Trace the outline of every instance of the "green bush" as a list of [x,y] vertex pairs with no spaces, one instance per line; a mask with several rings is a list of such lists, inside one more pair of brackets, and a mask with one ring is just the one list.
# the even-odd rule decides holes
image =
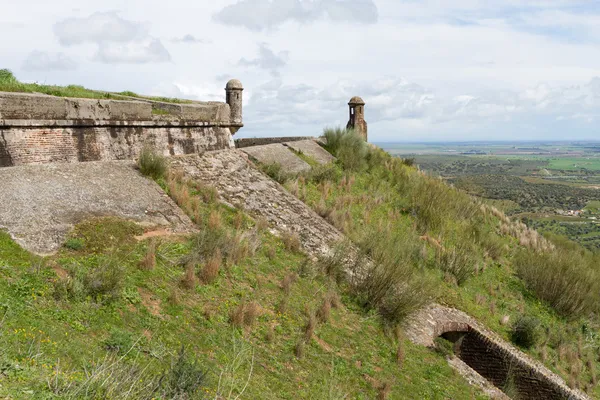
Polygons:
[[346,280],[351,293],[360,304],[367,309],[375,309],[385,321],[393,325],[399,323],[407,316],[430,302],[435,296],[436,285],[431,277],[427,275],[420,264],[423,260],[420,256],[420,244],[415,236],[400,234],[391,235],[385,232],[366,232],[362,239],[358,241],[359,249],[353,249],[347,245],[342,245],[330,255],[321,260],[321,269],[337,280]]
[[76,251],[81,250],[84,246],[84,242],[82,239],[78,238],[70,238],[65,242],[64,246],[69,249],[72,250]]
[[434,339],[434,341],[435,351],[444,357],[448,358],[454,355],[454,343],[442,337],[438,337]]
[[339,168],[333,164],[329,163],[327,164],[319,164],[313,167],[306,175],[306,179],[315,183],[320,183],[326,181],[331,181],[335,182],[341,179],[342,173]]
[[528,287],[540,298],[552,306],[558,313],[568,318],[575,318],[587,315],[598,310],[600,303],[600,272],[597,267],[600,263],[600,256],[585,252],[579,249],[574,249],[558,244],[556,250],[541,252],[523,248],[515,255],[514,262],[518,276],[522,278]]
[[437,267],[443,271],[451,274],[456,278],[456,282],[460,285],[462,284],[470,277],[474,274],[476,267],[476,262],[475,254],[476,250],[470,243],[461,241],[456,245],[443,249],[438,250],[437,255]]
[[72,265],[68,268],[69,276],[58,280],[54,283],[54,296],[58,299],[66,299],[82,301],[88,298],[98,302],[110,302],[121,297],[124,277],[124,271],[117,261],[109,258],[100,258],[92,267],[86,267],[82,265]]
[[117,328],[111,329],[109,337],[105,339],[103,343],[106,350],[116,352],[122,355],[129,351],[134,345],[134,341],[131,333]]
[[327,142],[326,148],[337,158],[345,170],[355,171],[359,171],[368,166],[369,146],[360,135],[351,130],[337,128],[331,129],[329,128],[324,130],[323,134]]
[[197,360],[189,358],[187,354],[184,346],[182,346],[177,356],[173,360],[169,368],[164,373],[160,379],[160,388],[156,391],[161,394],[161,398],[170,399],[179,399],[196,398],[194,396],[199,394],[202,387],[205,381],[206,373]]
[[155,149],[147,145],[142,148],[140,155],[138,159],[138,167],[140,171],[143,175],[148,176],[154,179],[158,179],[164,177],[167,170],[167,162],[165,157],[157,153]]
[[512,327],[511,334],[511,340],[518,346],[529,349],[535,346],[539,340],[541,334],[540,323],[536,318],[525,316],[523,316],[516,320]]
[[283,170],[281,164],[277,163],[273,163],[269,164],[260,164],[259,167],[261,171],[274,180],[279,183],[283,184],[290,179],[292,175]]
[[18,83],[17,79],[16,79],[11,71],[7,69],[0,69],[0,84],[13,84]]

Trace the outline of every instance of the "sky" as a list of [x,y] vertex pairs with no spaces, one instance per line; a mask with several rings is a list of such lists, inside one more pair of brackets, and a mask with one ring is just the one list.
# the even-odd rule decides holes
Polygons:
[[231,77],[241,80],[244,86],[244,127],[234,137],[317,135],[327,126],[346,125],[349,99],[357,94],[365,100],[365,118],[369,125],[369,141],[562,140],[600,140],[600,0],[169,0],[38,1],[20,0],[3,3],[0,18],[0,68],[9,68],[21,81],[63,85],[77,84],[96,89],[114,91],[132,90],[138,93],[224,102],[224,86]]

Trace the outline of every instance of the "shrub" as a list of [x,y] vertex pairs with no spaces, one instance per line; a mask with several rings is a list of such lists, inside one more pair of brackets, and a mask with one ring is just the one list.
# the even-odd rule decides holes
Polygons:
[[148,176],[154,179],[158,179],[164,177],[167,170],[167,162],[164,156],[157,153],[155,149],[146,144],[142,149],[139,156],[137,164],[140,171],[143,175]]
[[95,261],[97,262],[90,267],[75,264],[68,267],[69,277],[58,279],[54,284],[54,296],[58,299],[68,299],[81,301],[90,298],[98,302],[110,302],[121,297],[122,293],[124,274],[123,270],[117,261],[113,259],[103,257]]
[[309,342],[313,337],[316,326],[317,321],[314,313],[311,312],[308,316],[307,322],[304,328],[304,341]]
[[221,251],[217,248],[213,256],[208,259],[204,265],[200,273],[200,280],[205,284],[209,284],[213,282],[217,277],[219,273],[220,266],[222,259]]
[[320,164],[313,166],[309,172],[307,172],[305,176],[307,180],[318,184],[323,182],[330,181],[336,182],[341,178],[342,174],[341,170],[335,165],[331,163],[326,164]]
[[363,170],[367,165],[367,159],[369,155],[369,149],[368,145],[361,136],[353,131],[339,128],[328,129],[323,132],[327,142],[326,147],[338,160],[345,170],[356,171]]
[[146,253],[141,261],[139,265],[140,269],[145,270],[153,270],[156,265],[156,243],[154,240],[150,240]]
[[103,344],[108,351],[114,351],[121,355],[124,354],[131,349],[134,345],[134,341],[132,336],[130,332],[115,328],[110,331],[110,334],[108,338],[104,340]]
[[600,262],[600,257],[577,249],[560,246],[556,250],[543,252],[526,249],[521,249],[514,258],[514,264],[518,274],[525,282],[528,287],[541,299],[545,301],[562,315],[568,318],[575,318],[586,315],[597,310],[600,303],[600,277],[597,267]]
[[286,249],[293,252],[299,252],[301,248],[301,244],[299,235],[297,234],[298,233],[285,231],[282,235],[282,240]]
[[439,248],[437,251],[437,267],[443,271],[451,274],[456,278],[456,282],[460,285],[473,275],[476,269],[475,250],[470,244],[464,242],[460,242],[456,245],[448,248]]
[[191,359],[186,353],[186,348],[182,345],[181,349],[171,363],[170,367],[164,372],[159,381],[161,386],[158,391],[161,395],[161,398],[178,399],[196,398],[195,395],[199,394],[202,387],[206,379],[206,373],[199,363],[196,359]]
[[195,273],[196,267],[194,263],[192,262],[188,262],[185,268],[185,271],[180,283],[183,288],[190,290],[195,288],[196,286],[196,278]]
[[81,250],[84,246],[84,242],[82,239],[78,238],[70,238],[65,242],[64,246],[69,249],[75,251]]
[[328,322],[330,317],[331,311],[331,303],[330,298],[326,296],[321,304],[321,305],[317,311],[317,312],[316,316],[319,322],[324,323]]
[[235,327],[242,328],[249,328],[253,326],[256,320],[260,314],[260,306],[255,302],[241,302],[230,314],[230,321]]
[[261,171],[272,179],[281,184],[283,184],[293,176],[285,171],[284,170],[280,163],[272,163],[270,164],[258,164]]
[[516,320],[512,327],[511,336],[511,340],[517,345],[528,349],[534,347],[539,340],[541,332],[540,329],[540,322],[535,318],[526,316],[522,316]]
[[[420,244],[416,236],[367,231],[362,239],[358,241],[359,249],[352,249],[342,245],[328,256],[322,257],[320,263],[321,267],[340,280],[347,280],[351,292],[361,305],[368,309],[376,309],[385,321],[394,324],[400,322],[408,315],[430,302],[434,297],[435,284],[431,277],[422,269],[420,253]],[[344,248],[349,249],[342,254]],[[402,247],[396,244],[403,243]]]
[[449,357],[453,355],[454,353],[454,344],[450,341],[442,337],[438,337],[434,339],[435,351],[444,357]]

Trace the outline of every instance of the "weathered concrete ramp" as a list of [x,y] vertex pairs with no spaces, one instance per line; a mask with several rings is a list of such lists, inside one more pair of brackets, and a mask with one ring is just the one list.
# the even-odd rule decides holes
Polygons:
[[[223,200],[254,215],[265,217],[277,232],[293,232],[299,235],[302,246],[309,254],[316,256],[328,251],[331,245],[342,239],[342,234],[313,211],[301,201],[287,191],[280,185],[263,174],[253,167],[246,154],[240,150],[227,150],[206,153],[200,156],[183,156],[171,158],[171,168],[183,171],[185,176],[194,180],[198,180],[215,187]],[[289,150],[282,146],[284,150],[293,155]]]
[[332,155],[313,140],[303,140],[299,141],[295,141],[283,143],[288,147],[296,151],[296,152],[300,152],[312,158],[320,164],[324,164],[335,161],[335,157]]
[[39,254],[47,254],[55,251],[59,248],[74,225],[90,217],[114,216],[131,220],[149,226],[166,227],[176,232],[190,231],[192,225],[191,221],[155,183],[141,176],[135,168],[133,162],[123,161],[67,164],[33,165],[4,168],[0,168],[0,180],[2,187],[0,194],[0,229],[5,229],[17,243],[26,249]]
[[298,173],[311,170],[311,168],[309,164],[304,161],[282,144],[270,144],[250,147],[246,147],[241,150],[257,161],[264,164],[280,164],[284,171],[291,173]]

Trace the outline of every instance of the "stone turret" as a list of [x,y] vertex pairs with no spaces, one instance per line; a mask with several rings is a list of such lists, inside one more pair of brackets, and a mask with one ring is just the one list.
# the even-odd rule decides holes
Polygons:
[[239,80],[235,79],[231,79],[226,85],[225,92],[226,90],[226,102],[230,107],[230,121],[231,125],[230,130],[233,135],[239,128],[243,127],[242,116],[242,94],[243,88],[242,84]]
[[364,109],[365,103],[362,98],[355,96],[350,99],[349,104],[349,120],[347,125],[347,129],[354,129],[359,135],[363,137],[366,142],[368,139],[368,132],[367,123],[364,118]]

